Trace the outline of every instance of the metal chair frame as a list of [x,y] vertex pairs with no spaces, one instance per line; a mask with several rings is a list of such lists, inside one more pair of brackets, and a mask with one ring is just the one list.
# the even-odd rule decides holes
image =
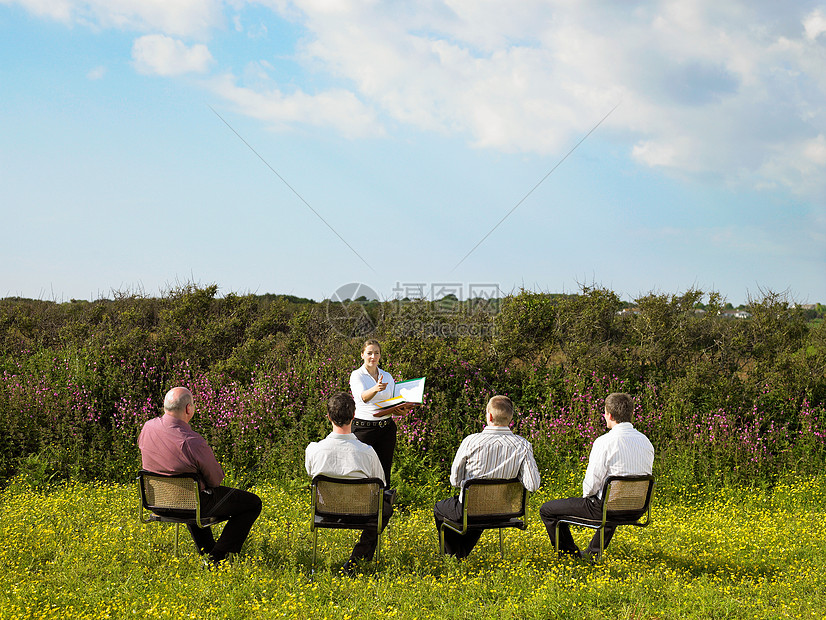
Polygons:
[[178,557],[179,537],[180,524],[195,525],[201,528],[210,527],[227,520],[229,517],[202,517],[201,512],[200,491],[198,475],[190,473],[165,475],[141,470],[137,478],[139,493],[139,518],[142,523],[162,522],[175,524],[174,553]]
[[[353,479],[337,478],[318,474],[311,481],[311,502],[313,517],[310,527],[313,537],[312,567],[316,564],[318,529],[362,529],[377,528],[377,542],[374,560],[379,563],[385,486],[379,478],[363,478]],[[358,484],[364,488],[360,502],[348,503],[345,509],[339,509],[332,505],[336,500],[334,487],[344,487]]]
[[[474,479],[465,481],[462,486],[462,516],[461,523],[446,519],[442,523],[439,532],[440,553],[445,554],[445,528],[463,535],[470,529],[484,530],[489,529],[499,529],[499,556],[504,559],[503,529],[510,528],[527,529],[525,514],[528,492],[517,478],[511,479]],[[485,494],[489,495],[493,493],[501,493],[501,500],[505,502],[500,511],[484,511],[476,504],[485,500]],[[512,500],[519,497],[519,508]]]
[[[559,553],[559,524],[564,523],[598,530],[600,534],[600,548],[595,560],[599,562],[604,552],[604,531],[606,525],[618,526],[629,525],[640,527],[647,527],[651,522],[650,507],[655,481],[653,475],[642,475],[640,476],[610,476],[604,483],[601,496],[603,500],[601,520],[595,520],[574,516],[563,516],[558,519],[555,530],[555,550]],[[629,494],[622,488],[627,485],[634,490],[645,489],[644,493],[633,492]],[[648,484],[642,485],[642,481]]]

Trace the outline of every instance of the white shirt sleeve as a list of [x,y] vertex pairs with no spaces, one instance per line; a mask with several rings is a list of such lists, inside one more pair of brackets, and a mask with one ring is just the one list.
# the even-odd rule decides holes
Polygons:
[[466,478],[466,471],[467,449],[468,439],[472,436],[468,436],[461,443],[456,453],[451,469],[450,482],[453,487],[459,488]]
[[314,477],[313,456],[317,450],[318,442],[312,442],[305,448],[305,469],[307,473],[310,477]]
[[595,440],[590,453],[588,464],[582,485],[583,493],[583,497],[587,497],[598,494],[601,490],[603,484],[607,474],[607,465],[605,461],[605,452],[603,446],[607,435],[603,435]]
[[538,468],[533,455],[531,444],[526,441],[527,447],[527,453],[523,462],[519,478],[525,488],[530,492],[535,492],[540,486],[541,480]]
[[353,371],[350,376],[350,387],[352,395],[357,405],[360,404],[365,404],[360,395],[368,388],[365,384],[364,377],[366,373],[362,373],[362,367]]
[[372,457],[370,466],[369,477],[378,478],[387,486],[387,482],[384,475],[384,470],[378,457],[375,451],[372,447],[369,447],[372,454]]

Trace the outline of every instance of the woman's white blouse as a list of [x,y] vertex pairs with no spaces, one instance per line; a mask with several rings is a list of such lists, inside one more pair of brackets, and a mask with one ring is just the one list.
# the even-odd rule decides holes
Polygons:
[[373,415],[380,408],[373,404],[392,397],[394,392],[395,382],[392,376],[387,372],[379,368],[378,370],[388,386],[382,391],[377,393],[370,401],[365,403],[360,396],[363,392],[376,386],[377,382],[372,378],[364,365],[353,371],[350,376],[350,387],[356,406],[355,417],[359,419],[368,420],[380,420],[390,416],[381,416],[377,417]]

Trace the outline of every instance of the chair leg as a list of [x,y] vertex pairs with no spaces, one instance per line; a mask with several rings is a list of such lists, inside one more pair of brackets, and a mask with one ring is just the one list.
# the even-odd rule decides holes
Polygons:
[[381,540],[382,534],[380,526],[377,533],[377,542],[374,557],[375,564],[378,565],[380,561],[380,554]]
[[438,536],[439,534],[439,548],[440,554],[445,555],[444,525],[439,528]]
[[311,568],[314,569],[315,567],[316,560],[317,544],[317,540],[318,530],[317,528],[313,530],[313,546],[312,561]]

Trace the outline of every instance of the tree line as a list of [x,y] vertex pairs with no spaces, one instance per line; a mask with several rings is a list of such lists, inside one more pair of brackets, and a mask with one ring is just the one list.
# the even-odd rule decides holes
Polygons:
[[692,289],[678,294],[648,293],[629,304],[604,287],[583,287],[576,295],[522,291],[499,299],[370,301],[366,299],[316,302],[291,296],[218,294],[218,286],[183,285],[157,297],[126,293],[94,301],[54,302],[15,298],[0,300],[0,476],[5,479],[22,472],[42,479],[85,478],[129,479],[139,463],[135,440],[142,421],[159,413],[164,392],[174,384],[189,384],[200,408],[194,424],[207,437],[230,470],[264,476],[300,476],[304,445],[326,432],[322,403],[333,392],[346,389],[349,372],[360,364],[359,350],[365,336],[380,339],[384,349],[383,366],[398,378],[428,377],[426,404],[400,422],[399,476],[413,480],[428,472],[443,475],[462,436],[480,429],[485,400],[495,393],[508,394],[517,406],[515,430],[532,439],[540,465],[549,470],[579,466],[600,429],[601,400],[611,391],[627,391],[636,397],[639,421],[658,449],[660,467],[683,480],[718,480],[721,471],[736,480],[771,481],[780,470],[813,471],[823,465],[826,394],[826,327],[782,294],[767,292],[745,304],[749,319],[722,319],[727,303],[719,294]]

